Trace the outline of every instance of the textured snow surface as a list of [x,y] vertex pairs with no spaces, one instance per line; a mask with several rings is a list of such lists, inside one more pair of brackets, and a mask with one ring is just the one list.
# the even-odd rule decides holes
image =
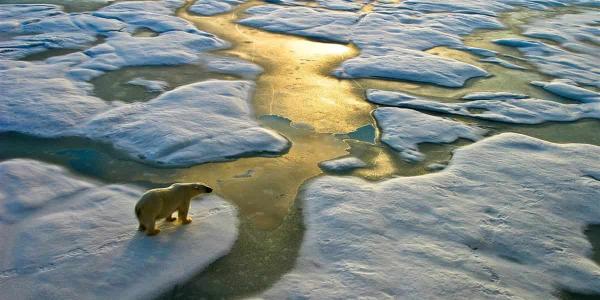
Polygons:
[[[93,87],[88,81],[107,72],[130,66],[144,66],[198,64],[210,71],[252,79],[262,73],[262,68],[250,62],[206,53],[230,45],[212,34],[200,31],[188,22],[173,15],[175,9],[184,3],[180,1],[128,1],[113,4],[91,13],[64,13],[56,5],[0,5],[0,31],[9,34],[9,38],[0,41],[0,111],[0,132],[16,131],[41,137],[82,136],[109,143],[135,157],[167,165],[186,165],[231,159],[235,157],[258,154],[274,154],[288,149],[288,141],[274,132],[261,128],[252,117],[249,101],[253,93],[253,83],[244,81],[213,81],[181,87],[146,103],[125,104],[118,102],[106,102],[92,95]],[[32,63],[13,60],[33,53],[60,48],[84,49],[79,52],[51,57],[41,62]],[[130,81],[154,91],[162,91],[164,83],[139,80]],[[147,29],[157,32],[157,36],[145,37],[131,35],[138,29]]]
[[254,83],[247,81],[207,81],[179,87],[145,103],[109,103],[87,94],[88,85],[84,82],[69,80],[63,72],[63,64],[35,64],[24,62],[3,61],[0,70],[0,90],[4,91],[0,102],[0,132],[14,131],[45,137],[68,136],[82,136],[109,143],[133,156],[155,163],[171,165],[188,165],[212,161],[220,161],[239,156],[263,153],[278,153],[287,149],[289,142],[281,136],[260,126],[253,118],[249,102],[253,93]]
[[251,7],[246,11],[250,16],[238,22],[245,25],[257,27],[266,30],[329,40],[339,42],[352,42],[362,49],[358,57],[347,60],[333,73],[337,76],[347,78],[378,77],[430,83],[452,87],[460,87],[470,78],[489,75],[486,71],[474,66],[454,60],[446,59],[420,51],[439,46],[462,46],[460,36],[477,29],[503,27],[493,17],[468,14],[460,14],[449,13],[442,16],[401,9],[393,9],[365,15],[354,13],[299,6],[271,5]]
[[600,60],[597,59],[597,55],[600,51],[600,30],[598,26],[600,22],[600,15],[595,9],[580,13],[564,14],[549,18],[543,18],[524,25],[524,36],[541,39],[560,44],[560,47],[550,43],[523,39],[501,39],[494,41],[499,44],[518,48],[528,60],[535,64],[541,72],[563,79],[569,79],[579,84],[600,87]]
[[161,234],[150,238],[137,230],[138,224],[133,212],[136,201],[143,191],[133,187],[120,185],[106,185],[85,181],[56,166],[32,160],[15,159],[0,163],[0,238],[4,241],[0,245],[0,287],[3,299],[148,299],[199,272],[209,264],[228,252],[237,238],[237,212],[234,207],[216,196],[206,196],[200,200],[192,201],[190,212],[194,221],[188,225],[160,223]]
[[389,107],[385,107],[376,109],[373,114],[378,124],[382,131],[381,141],[400,153],[403,158],[412,161],[417,161],[421,160],[425,157],[418,149],[418,144],[423,143],[450,143],[462,138],[475,141],[481,139],[487,131],[475,126],[470,126],[463,123],[445,118],[428,115],[415,110]]
[[527,95],[515,93],[507,92],[474,92],[463,96],[462,99],[467,100],[497,100],[520,99],[529,98],[529,96]]
[[377,104],[406,108],[473,117],[483,119],[510,123],[523,124],[537,124],[552,121],[574,121],[585,118],[591,118],[600,119],[600,103],[596,102],[577,104],[564,104],[552,101],[531,98],[521,99],[479,100],[457,103],[445,103],[432,100],[421,99],[404,93],[375,90],[369,90],[367,93],[368,100]]
[[[525,7],[531,9],[542,10],[576,4],[585,5],[594,5],[594,1],[576,0],[552,1],[530,1],[522,0],[500,1],[443,1],[413,0],[396,3],[376,2],[371,4],[374,11],[365,13],[358,11],[359,3],[346,1],[318,1],[319,7],[307,7],[308,3],[302,1],[284,0],[268,2],[276,3],[253,7],[247,10],[248,16],[239,23],[275,32],[280,32],[345,43],[351,42],[361,49],[360,55],[344,62],[334,73],[338,77],[351,78],[378,77],[429,83],[451,87],[461,87],[467,79],[488,75],[485,71],[474,66],[422,53],[414,53],[440,46],[444,46],[466,50],[485,57],[481,61],[493,63],[512,69],[526,69],[521,66],[496,57],[494,51],[463,46],[461,37],[481,29],[499,29],[504,27],[496,18],[500,13]],[[542,72],[558,77],[571,79],[581,84],[598,86],[600,66],[592,53],[598,53],[598,31],[599,14],[594,11],[578,14],[570,14],[537,21],[525,26],[525,35],[538,38],[546,38],[561,43],[562,48],[535,41],[518,40],[523,43],[500,43],[515,47],[524,52],[527,59],[538,66]]]
[[143,87],[145,89],[150,92],[162,92],[169,88],[169,86],[167,82],[163,81],[149,80],[139,77],[137,77],[127,82],[127,84],[139,86]]
[[326,161],[319,163],[319,167],[325,171],[336,172],[347,172],[359,168],[366,167],[367,165],[365,162],[358,158],[354,157],[345,157],[342,158]]
[[485,70],[469,64],[450,59],[446,59],[420,51],[410,50],[400,50],[393,54],[378,56],[370,56],[366,57],[362,56],[345,61],[340,69],[333,72],[336,76],[344,78],[367,77],[377,77],[419,82],[431,83],[448,87],[459,87],[463,86],[466,80],[475,77],[487,76],[489,74]]
[[531,82],[531,84],[542,87],[545,90],[549,92],[563,97],[581,102],[600,102],[600,93],[595,92],[584,88],[578,87],[576,84],[569,80],[556,79],[550,82],[537,81]]
[[199,15],[209,16],[224,13],[232,10],[236,6],[245,2],[246,1],[240,0],[197,0],[188,10]]
[[594,175],[600,167],[600,147],[580,144],[558,145],[516,134],[509,133],[495,136],[457,150],[449,166],[441,172],[415,177],[401,177],[375,183],[349,177],[321,177],[308,183],[301,194],[306,230],[296,267],[262,296],[267,299],[352,299],[357,298],[396,299],[553,299],[559,289],[600,293],[600,267],[589,258],[591,248],[582,231],[587,224],[600,222],[600,181]]
[[280,32],[330,40],[341,42],[349,42],[352,25],[358,21],[359,15],[353,13],[325,10],[317,8],[301,7],[292,7],[272,5],[264,5],[251,8],[245,11],[251,16],[239,21],[240,24],[256,27],[266,30]]
[[[129,65],[150,65],[183,64],[197,59],[198,52],[222,48],[230,45],[213,35],[199,30],[187,21],[172,15],[174,11],[167,1],[129,1],[116,3],[91,13],[64,13],[57,5],[0,5],[0,32],[21,35],[7,41],[0,42],[0,58],[14,59],[49,49],[67,48],[82,49],[96,41],[98,36],[106,38],[106,42],[89,49],[85,53],[91,60],[88,64],[91,69],[110,70]],[[149,29],[160,34],[154,37],[131,37],[132,33],[141,28]]]
[[247,81],[230,81],[212,80],[179,87],[148,102],[121,106],[93,117],[81,129],[82,134],[97,140],[104,140],[129,153],[138,153],[146,159],[173,165],[184,165],[223,160],[242,155],[256,154],[263,152],[274,154],[287,150],[289,146],[288,140],[276,133],[263,128],[253,119],[250,104],[254,83]]

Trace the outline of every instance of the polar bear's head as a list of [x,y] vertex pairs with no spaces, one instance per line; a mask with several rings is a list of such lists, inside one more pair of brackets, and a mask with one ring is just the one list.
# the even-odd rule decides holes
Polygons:
[[208,186],[203,183],[177,183],[172,185],[172,187],[176,189],[184,189],[194,195],[197,195],[205,193],[210,193],[214,190],[212,188]]

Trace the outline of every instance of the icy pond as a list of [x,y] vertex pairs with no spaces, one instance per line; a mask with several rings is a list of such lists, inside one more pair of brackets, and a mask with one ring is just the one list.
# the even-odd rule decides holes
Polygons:
[[[600,296],[600,53],[600,4],[593,0],[529,1],[352,1],[164,0],[148,1],[0,0],[0,186],[0,289],[12,298],[85,298],[234,299],[252,297],[271,299],[442,299],[446,298],[541,299],[594,299]],[[167,224],[157,239],[137,234],[133,207],[142,190],[195,180],[209,184],[217,194],[193,203],[194,226],[183,230]]]

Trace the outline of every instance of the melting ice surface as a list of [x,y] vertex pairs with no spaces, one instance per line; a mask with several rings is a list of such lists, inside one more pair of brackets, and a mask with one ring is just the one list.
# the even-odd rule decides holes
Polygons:
[[[557,143],[600,144],[596,61],[598,11],[593,1],[371,1],[234,1],[48,1],[43,5],[0,5],[0,131],[0,162],[4,185],[0,189],[0,225],[3,242],[0,284],[17,298],[39,295],[135,298],[161,294],[166,298],[227,298],[254,296],[274,299],[312,295],[316,298],[376,297],[431,298],[446,296],[481,298],[543,298],[598,294],[598,265],[591,261],[590,230],[598,220],[598,148],[590,145],[557,145],[531,137]],[[214,187],[217,196],[194,202],[194,215],[207,217],[192,227],[164,226],[162,239],[149,241],[135,235],[135,221],[129,213],[143,188],[162,186],[178,181],[203,181]],[[148,262],[132,255],[144,253],[154,269],[166,270],[148,282]],[[63,277],[78,283],[60,291],[39,282],[61,286]],[[170,240],[168,248],[152,246],[185,234],[189,241]],[[14,283],[38,286],[28,291],[13,289]],[[17,196],[15,185],[36,192]],[[108,278],[111,271],[135,276]],[[44,1],[0,0],[0,4]],[[173,261],[160,260],[180,252],[184,254]],[[98,268],[96,278],[82,270]],[[116,258],[117,264],[103,264],[107,257]],[[20,255],[11,255],[15,246],[24,249]],[[76,244],[47,242],[76,239]],[[327,176],[304,182],[325,172]]]

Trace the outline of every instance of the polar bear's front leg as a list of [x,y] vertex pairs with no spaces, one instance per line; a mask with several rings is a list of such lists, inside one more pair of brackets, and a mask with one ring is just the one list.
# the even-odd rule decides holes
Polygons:
[[182,224],[188,224],[192,222],[192,220],[188,215],[190,200],[186,200],[188,201],[184,201],[178,208],[178,218],[181,220]]

